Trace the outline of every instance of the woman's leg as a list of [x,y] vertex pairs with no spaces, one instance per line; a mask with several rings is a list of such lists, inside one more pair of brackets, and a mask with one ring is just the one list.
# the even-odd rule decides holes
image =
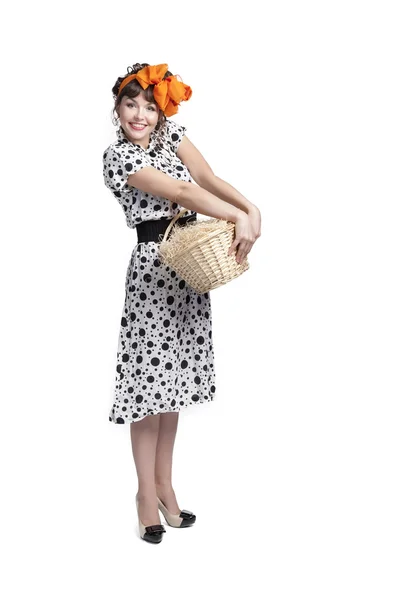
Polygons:
[[179,514],[180,511],[172,485],[172,461],[174,444],[177,430],[179,415],[179,411],[174,412],[164,413],[160,414],[160,421],[156,451],[155,466],[155,481],[157,494],[161,501],[164,503],[168,510],[174,514]]
[[150,415],[136,422],[132,422],[130,426],[132,450],[138,478],[139,517],[144,526],[160,524],[160,518],[158,510],[157,493],[154,476],[156,451],[160,421],[160,414],[155,415]]

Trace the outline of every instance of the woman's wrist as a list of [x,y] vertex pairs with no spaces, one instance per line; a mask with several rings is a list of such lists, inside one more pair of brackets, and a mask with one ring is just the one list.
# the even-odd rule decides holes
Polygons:
[[248,212],[247,214],[245,211],[238,208],[237,207],[236,212],[233,221],[234,222],[236,223],[237,221],[246,217],[247,217]]
[[251,203],[249,203],[249,204],[246,211],[248,215],[259,212],[259,210],[257,206]]

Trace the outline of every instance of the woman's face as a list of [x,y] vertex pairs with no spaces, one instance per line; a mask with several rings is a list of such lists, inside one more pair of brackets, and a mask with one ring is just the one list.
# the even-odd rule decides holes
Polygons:
[[144,92],[140,92],[140,94],[132,99],[126,96],[122,100],[119,109],[120,123],[127,137],[134,143],[139,144],[146,149],[148,145],[150,133],[154,130],[158,122],[159,108],[156,103],[149,103],[144,96]]

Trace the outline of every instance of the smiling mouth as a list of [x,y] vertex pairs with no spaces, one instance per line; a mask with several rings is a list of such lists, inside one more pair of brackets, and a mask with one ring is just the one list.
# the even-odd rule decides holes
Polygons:
[[131,127],[132,128],[136,130],[142,130],[147,126],[143,124],[129,123]]

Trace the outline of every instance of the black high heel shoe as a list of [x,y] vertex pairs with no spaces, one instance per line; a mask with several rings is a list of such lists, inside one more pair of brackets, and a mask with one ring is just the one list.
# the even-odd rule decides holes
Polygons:
[[138,516],[140,537],[146,541],[153,543],[159,543],[163,540],[163,535],[166,531],[162,524],[158,524],[146,526],[142,523],[139,516],[138,501],[138,495],[136,495],[136,505]]
[[159,508],[163,514],[169,526],[181,528],[191,526],[196,520],[196,515],[192,512],[187,510],[183,510],[178,514],[174,514],[170,512],[157,496],[158,504]]

